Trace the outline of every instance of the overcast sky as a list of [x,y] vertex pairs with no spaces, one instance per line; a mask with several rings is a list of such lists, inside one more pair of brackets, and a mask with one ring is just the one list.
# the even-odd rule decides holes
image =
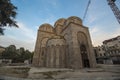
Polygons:
[[[44,23],[48,23],[52,25],[54,25],[55,21],[60,18],[67,18],[71,16],[77,16],[83,19],[83,16],[85,12],[85,10],[87,6],[88,0],[11,0],[14,5],[18,7],[16,20],[18,25],[19,25],[19,28],[6,28],[4,36],[0,36],[0,46],[4,46],[4,47],[8,46],[12,44],[17,46],[17,48],[22,47],[26,47],[24,48],[31,50],[29,51],[33,51],[35,46],[37,36],[37,31],[40,25]],[[120,24],[118,24],[118,23],[106,0],[91,0],[91,3],[89,7],[88,12],[85,19],[83,23],[85,26],[89,27],[89,29],[92,41],[92,44],[95,46],[101,45],[104,40],[120,35]]]

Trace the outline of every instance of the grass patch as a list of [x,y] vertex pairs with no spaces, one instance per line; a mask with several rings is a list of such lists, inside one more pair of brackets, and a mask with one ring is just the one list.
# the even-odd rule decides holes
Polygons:
[[36,72],[33,74],[42,74],[43,75],[45,79],[54,79],[54,76],[59,74],[63,72],[66,72],[64,71],[50,71],[46,72]]
[[17,77],[27,77],[28,75],[28,71],[31,69],[28,67],[19,67],[11,68],[7,67],[9,68],[5,67],[0,67],[0,74],[3,75]]

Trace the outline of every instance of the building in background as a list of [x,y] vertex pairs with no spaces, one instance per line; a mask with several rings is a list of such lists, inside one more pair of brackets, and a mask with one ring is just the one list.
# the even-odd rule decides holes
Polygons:
[[120,36],[118,36],[104,41],[103,40],[103,45],[106,53],[108,56],[111,55],[109,56],[120,55]]
[[112,64],[120,64],[120,36],[119,36],[106,40],[103,41],[103,45],[101,46],[95,47],[94,50],[95,54],[97,54],[96,59],[98,63]]

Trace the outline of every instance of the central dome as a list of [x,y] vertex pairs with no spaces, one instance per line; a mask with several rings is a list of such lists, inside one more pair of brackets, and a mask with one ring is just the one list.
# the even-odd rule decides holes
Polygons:
[[82,25],[82,19],[79,19],[81,18],[74,16],[70,16],[72,17],[69,17],[65,23],[65,25],[67,25],[72,22],[72,23],[76,23],[77,24]]
[[64,25],[64,22],[67,20],[63,18],[61,18],[57,20],[54,25],[56,27],[58,25]]
[[82,18],[81,20],[80,18],[75,16],[72,16],[67,19],[68,20],[78,20],[82,22]]
[[57,20],[54,25],[55,26],[55,30],[58,35],[60,35],[60,34],[64,27],[64,22],[65,24],[66,19],[62,18],[58,20]]

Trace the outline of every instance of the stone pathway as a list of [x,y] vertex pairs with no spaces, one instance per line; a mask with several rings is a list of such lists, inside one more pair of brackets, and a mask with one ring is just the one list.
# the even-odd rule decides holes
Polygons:
[[101,65],[101,68],[87,69],[88,68],[84,69],[75,70],[69,69],[64,69],[48,68],[38,68],[32,67],[30,71],[29,70],[29,74],[28,78],[24,79],[26,78],[20,78],[10,77],[4,76],[0,76],[0,80],[120,80],[120,65]]

